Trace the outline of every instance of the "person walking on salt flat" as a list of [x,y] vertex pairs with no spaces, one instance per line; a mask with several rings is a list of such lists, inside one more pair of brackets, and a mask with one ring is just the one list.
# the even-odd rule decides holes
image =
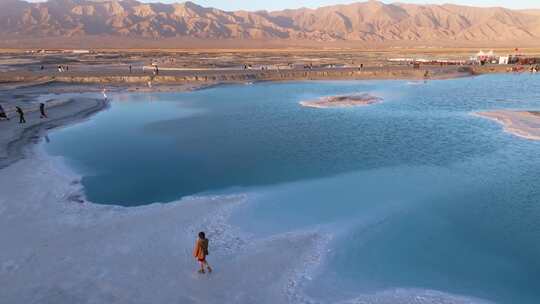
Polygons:
[[205,273],[205,266],[210,274],[212,270],[212,269],[208,263],[207,259],[206,258],[209,253],[208,251],[209,241],[205,236],[205,232],[199,232],[195,245],[193,252],[193,256],[196,258],[200,265],[199,273]]
[[0,119],[2,120],[6,119],[4,120],[10,120],[6,113],[1,105],[0,106]]
[[16,106],[16,112],[18,113],[19,117],[19,123],[21,124],[26,123],[26,122],[23,110],[20,107]]
[[44,103],[40,103],[40,117],[41,119],[45,118],[49,118],[48,117],[46,114],[45,109],[45,105]]

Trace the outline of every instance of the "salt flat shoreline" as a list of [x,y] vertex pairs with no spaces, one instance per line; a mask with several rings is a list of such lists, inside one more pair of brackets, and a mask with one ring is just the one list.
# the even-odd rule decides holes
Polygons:
[[508,110],[495,110],[497,111],[474,112],[473,115],[491,120],[501,124],[506,132],[525,139],[540,141],[540,111]]
[[34,143],[41,137],[46,134],[47,130],[75,123],[92,115],[106,108],[107,104],[106,100],[84,97],[69,99],[47,108],[48,119],[40,119],[38,111],[26,112],[26,124],[19,124],[18,117],[11,115],[11,121],[1,121],[2,130],[0,133],[0,169],[5,167],[24,157],[24,150],[27,145]]
[[156,75],[150,72],[139,71],[131,73],[123,69],[117,69],[98,72],[94,71],[77,70],[68,72],[46,71],[17,71],[0,73],[0,84],[30,84],[49,83],[53,82],[71,84],[122,85],[134,90],[138,89],[144,90],[153,85],[182,85],[188,87],[204,86],[209,84],[263,81],[328,80],[381,80],[385,79],[402,80],[446,79],[471,76],[489,73],[500,73],[507,72],[508,67],[504,66],[475,67],[469,66],[447,66],[443,67],[430,65],[415,69],[409,66],[377,66],[365,67],[293,69],[279,70],[186,70],[179,71],[165,70]]

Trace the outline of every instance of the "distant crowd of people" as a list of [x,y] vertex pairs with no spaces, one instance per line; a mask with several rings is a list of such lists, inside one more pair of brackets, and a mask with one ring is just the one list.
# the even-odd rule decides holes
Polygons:
[[[22,124],[26,123],[25,114],[24,110],[21,107],[17,106],[15,107],[15,111],[17,114],[19,119],[19,123]],[[40,116],[41,119],[48,118],[47,113],[46,115],[45,104],[40,102],[39,106]],[[9,122],[10,118],[7,113],[2,106],[1,104],[0,107],[0,120],[5,120]]]

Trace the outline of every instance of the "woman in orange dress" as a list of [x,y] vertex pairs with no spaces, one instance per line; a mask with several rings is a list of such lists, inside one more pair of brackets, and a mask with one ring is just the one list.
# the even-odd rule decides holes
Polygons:
[[205,233],[203,232],[199,232],[198,237],[195,244],[193,252],[193,256],[196,258],[200,265],[199,273],[205,273],[205,266],[209,273],[212,272],[212,269],[208,263],[206,258],[209,253],[208,250],[209,240],[205,237]]

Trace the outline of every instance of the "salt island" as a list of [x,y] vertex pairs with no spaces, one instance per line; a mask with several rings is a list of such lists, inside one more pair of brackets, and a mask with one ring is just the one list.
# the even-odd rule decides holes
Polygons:
[[300,104],[305,107],[322,108],[348,107],[371,105],[382,102],[382,98],[378,97],[365,93],[361,94],[343,95],[331,96],[323,97],[317,100],[307,101],[301,101]]
[[500,110],[496,110],[498,111],[482,112],[476,113],[476,115],[495,121],[503,125],[505,131],[514,135],[531,140],[540,140],[540,111],[522,111]]

